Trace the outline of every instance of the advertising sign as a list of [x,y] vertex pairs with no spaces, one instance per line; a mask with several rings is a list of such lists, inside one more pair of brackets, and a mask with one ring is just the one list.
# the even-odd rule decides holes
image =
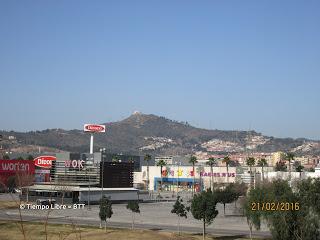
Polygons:
[[35,171],[35,169],[33,161],[23,160],[0,160],[0,173],[14,174],[18,172],[23,173],[29,174],[33,174]]
[[84,131],[87,132],[100,132],[104,133],[106,131],[106,127],[105,125],[91,124],[84,124]]
[[69,168],[78,169],[82,169],[83,167],[84,160],[66,160],[65,163],[65,167]]
[[35,157],[34,162],[35,166],[39,166],[38,167],[50,169],[52,166],[52,161],[55,161],[56,159],[56,157],[54,156],[40,156],[36,158]]
[[229,177],[233,178],[236,177],[236,173],[235,172],[231,172],[227,173],[228,172],[214,170],[212,173],[210,171],[200,170],[202,171],[196,170],[196,172],[195,174],[192,170],[192,168],[180,167],[182,168],[175,168],[165,167],[167,168],[162,171],[162,177],[182,177],[189,178],[194,176],[195,175],[197,177],[201,176],[202,177],[209,177],[213,176],[214,177],[219,177],[223,178],[228,176]]

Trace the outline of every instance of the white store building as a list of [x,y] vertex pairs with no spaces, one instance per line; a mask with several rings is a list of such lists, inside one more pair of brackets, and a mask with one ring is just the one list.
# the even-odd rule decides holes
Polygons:
[[[160,173],[161,169],[160,166],[149,166],[149,190],[158,190],[162,181],[162,189],[165,191],[179,191],[183,190],[188,191],[192,191],[192,185],[195,184],[195,190],[199,192],[201,188],[202,189],[210,188],[210,184],[212,177],[214,183],[230,183],[235,182],[236,172],[236,167],[229,167],[228,172],[226,167],[213,167],[212,175],[211,172],[210,167],[204,166],[195,166],[195,173],[193,173],[193,166],[164,166],[162,170],[162,174]],[[148,177],[147,170],[147,166],[142,166],[142,172],[134,172],[134,184],[142,184],[146,185]]]

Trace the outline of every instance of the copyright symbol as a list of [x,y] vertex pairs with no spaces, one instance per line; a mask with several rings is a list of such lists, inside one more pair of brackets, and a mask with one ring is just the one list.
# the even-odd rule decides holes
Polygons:
[[25,209],[25,205],[23,204],[21,204],[20,207],[20,209]]

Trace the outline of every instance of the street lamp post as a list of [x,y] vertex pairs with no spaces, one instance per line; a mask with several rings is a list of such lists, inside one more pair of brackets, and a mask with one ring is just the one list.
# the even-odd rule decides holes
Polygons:
[[177,197],[179,195],[180,185],[180,178],[179,180],[180,176],[180,164],[182,163],[178,162],[177,163],[178,167],[177,176],[178,174],[177,183]]
[[100,148],[101,155],[102,165],[101,163],[102,170],[100,171],[101,173],[101,200],[103,196],[103,189],[104,181],[103,183],[104,179],[104,160],[106,149],[107,148],[102,148],[101,150]]
[[88,188],[89,186],[88,193],[88,210],[91,210],[90,201],[90,171],[88,175],[88,169],[86,169],[86,178],[88,178],[89,182]]

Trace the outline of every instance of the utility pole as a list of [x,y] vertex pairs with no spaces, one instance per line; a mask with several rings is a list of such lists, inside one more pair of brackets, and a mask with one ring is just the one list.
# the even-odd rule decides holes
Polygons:
[[102,148],[103,149],[100,149],[101,154],[101,158],[102,162],[101,165],[102,169],[100,169],[101,177],[101,200],[103,196],[104,180],[104,162],[105,158],[106,148]]
[[86,170],[86,177],[88,180],[88,184],[89,182],[88,187],[88,210],[91,210],[90,201],[90,189],[91,191],[90,186],[90,168],[89,171],[89,175],[88,172],[88,167]]

